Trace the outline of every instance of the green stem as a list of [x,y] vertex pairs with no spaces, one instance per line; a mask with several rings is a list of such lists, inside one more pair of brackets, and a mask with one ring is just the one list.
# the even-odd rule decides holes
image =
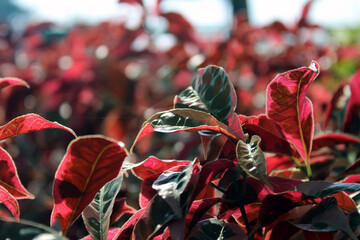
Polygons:
[[298,84],[297,96],[296,103],[297,119],[299,131],[300,139],[302,143],[304,152],[306,157],[305,158],[305,162],[307,175],[310,181],[311,179],[312,181],[312,172],[309,160],[308,151],[305,141],[303,131],[301,124],[300,114],[299,103],[299,98],[301,86],[302,77]]
[[307,170],[300,162],[297,158],[293,157],[289,157],[298,167],[298,168],[306,174],[308,175]]
[[293,157],[289,157],[299,168],[302,171],[308,176],[309,180],[312,180],[313,179],[312,174],[311,166],[310,165],[309,160],[310,159],[306,158],[305,163],[306,167],[303,166],[297,158]]
[[305,161],[307,173],[307,175],[309,179],[309,180],[313,180],[312,172],[311,167],[309,160],[309,159],[310,158],[306,157]]

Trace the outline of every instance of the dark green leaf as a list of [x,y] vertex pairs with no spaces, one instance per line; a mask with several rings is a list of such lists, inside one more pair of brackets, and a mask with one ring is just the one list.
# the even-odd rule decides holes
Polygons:
[[110,223],[110,219],[113,207],[117,193],[119,192],[123,177],[120,174],[120,176],[111,181],[104,185],[96,195],[94,199],[88,207],[83,211],[82,215],[86,228],[92,238],[98,240],[106,240],[109,227]]
[[237,224],[227,223],[214,218],[208,219],[201,221],[196,225],[189,235],[187,239],[190,240],[229,240],[248,239],[245,233]]
[[177,217],[180,218],[183,216],[183,210],[180,201],[180,196],[184,191],[189,183],[192,176],[193,171],[193,167],[195,160],[189,164],[180,172],[164,171],[157,179],[151,187],[158,191],[159,196],[163,198],[170,206]]
[[238,141],[236,148],[236,153],[239,165],[246,173],[254,178],[259,180],[271,187],[271,186],[268,180],[266,164],[265,157],[262,151],[259,146],[261,140],[259,136],[253,135],[250,141],[250,143],[246,143],[242,140]]
[[208,67],[198,70],[199,76],[193,81],[192,86],[197,93],[202,103],[205,105],[209,112],[219,120],[225,123],[229,117],[235,110],[237,102],[237,98],[235,90],[228,76],[223,68],[212,65],[208,66]]
[[134,230],[135,239],[149,239],[153,236],[155,236],[158,230],[167,226],[175,228],[176,233],[174,233],[174,228],[170,228],[170,232],[173,240],[183,239],[183,234],[185,230],[186,213],[190,205],[190,199],[195,188],[196,183],[198,179],[198,165],[194,166],[197,162],[196,158],[192,163],[188,164],[181,172],[174,172],[166,171],[161,175],[158,178],[153,184],[153,188],[157,190],[158,194],[148,203],[144,212],[136,224]]
[[151,124],[154,130],[154,131],[167,133],[181,131],[195,131],[208,130],[216,132],[222,133],[234,139],[238,139],[237,138],[234,133],[224,124],[219,121],[211,115],[207,113],[191,109],[175,109],[167,111],[158,113],[151,117],[147,122]]
[[24,240],[40,240],[44,239],[51,240],[67,240],[66,237],[60,235],[60,233],[49,227],[38,223],[26,220],[20,220],[20,222],[14,221],[10,221],[0,220],[0,239],[10,239],[15,240],[19,239]]
[[156,195],[148,204],[140,219],[135,224],[133,232],[135,239],[142,240],[151,239],[150,237],[154,235],[159,230],[163,227],[176,216],[172,209],[169,205],[163,198],[158,195]]
[[196,110],[203,111],[209,113],[209,111],[202,101],[201,100],[197,92],[190,86],[184,90],[177,96],[175,98],[174,102],[175,106],[173,107],[178,108],[188,108]]

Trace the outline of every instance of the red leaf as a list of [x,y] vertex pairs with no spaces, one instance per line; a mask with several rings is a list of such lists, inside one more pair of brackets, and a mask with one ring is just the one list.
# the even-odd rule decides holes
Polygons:
[[123,162],[126,156],[126,151],[115,142],[100,136],[87,136],[75,139],[71,142],[63,159],[56,172],[53,190],[53,195],[55,204],[51,216],[51,225],[53,225],[56,219],[59,219],[65,235],[70,225],[78,218],[81,213],[91,202],[101,187],[118,175]]
[[33,199],[34,197],[32,194],[27,191],[21,183],[18,175],[16,167],[11,157],[4,149],[0,148],[0,186],[4,187],[14,198],[19,199],[24,198],[28,198]]
[[351,175],[346,178],[342,181],[340,182],[343,183],[360,183],[360,174],[356,174],[358,175]]
[[178,13],[174,12],[168,12],[161,15],[168,20],[169,24],[168,31],[176,36],[180,39],[184,41],[190,41],[195,42],[197,41],[194,35],[194,30],[190,22],[182,15]]
[[24,86],[28,88],[30,87],[25,81],[17,78],[0,78],[0,90],[1,90],[9,86]]
[[[243,228],[243,230],[246,230],[245,224],[240,210],[239,208],[237,208],[229,210],[222,215],[221,218],[222,219],[228,220],[232,217],[235,219],[239,226]],[[259,203],[252,203],[244,206],[247,218],[249,223],[256,220],[259,214],[259,212],[261,204]]]
[[308,89],[312,81],[316,78],[319,73],[319,65],[315,62],[313,62],[310,67],[302,67],[276,76],[274,80],[271,81],[267,88],[267,94],[266,113],[269,118],[274,120],[280,127],[284,135],[288,141],[294,144],[303,159],[309,159],[310,151],[311,151],[314,126],[313,109],[311,101],[305,96]]
[[298,30],[302,27],[309,27],[308,22],[307,24],[307,20],[309,13],[309,11],[313,2],[314,2],[313,0],[309,0],[305,5],[303,8],[302,12],[301,17],[298,22],[297,25],[296,30]]
[[257,135],[261,138],[260,147],[263,151],[267,152],[271,152],[284,154],[294,156],[300,156],[296,149],[286,138],[282,132],[280,126],[273,120],[266,117],[267,116],[263,114],[258,116],[251,116],[249,117],[240,115],[239,118],[243,128],[245,130],[252,135]]
[[277,220],[282,215],[286,213],[295,207],[307,204],[312,204],[316,203],[314,199],[306,197],[306,196],[299,192],[284,192],[286,193],[272,194],[268,194],[262,201],[261,207],[259,211],[258,221],[263,225],[267,225]]
[[2,202],[10,211],[14,217],[14,218],[18,220],[19,218],[19,206],[17,201],[6,189],[1,186],[0,187],[0,202]]
[[148,158],[142,163],[142,164],[133,168],[132,169],[133,172],[135,176],[141,179],[145,179],[155,174],[161,173],[166,170],[167,170],[172,167],[180,165],[186,165],[190,163],[191,163],[191,161],[187,161],[167,160],[161,160],[153,156],[152,156]]
[[261,201],[270,194],[279,193],[291,190],[296,186],[302,183],[302,182],[298,180],[282,178],[278,177],[269,177],[269,182],[273,188],[273,190],[272,190],[265,184],[253,178],[248,178],[247,181],[252,187],[253,189],[257,194],[259,200]]
[[338,203],[339,207],[345,211],[345,212],[349,213],[355,210],[356,210],[356,204],[352,198],[347,194],[344,192],[340,192],[330,195],[330,197],[335,197]]
[[152,188],[152,184],[156,181],[155,180],[162,174],[160,173],[153,175],[145,179],[141,182],[141,189],[139,203],[140,207],[144,208],[145,207],[147,206],[150,201],[157,193],[157,191],[156,190]]
[[272,156],[268,156],[266,157],[266,161],[267,171],[269,175],[273,170],[277,170],[289,168],[294,166],[295,165],[289,158],[289,157],[282,155],[276,155]]
[[116,200],[114,204],[111,216],[110,225],[111,225],[121,218],[125,213],[135,213],[136,211],[135,209],[130,206],[129,207],[126,203],[126,198],[122,198],[117,200]]
[[[156,179],[160,176],[162,172],[160,172],[155,174],[151,175],[143,180],[141,184],[140,201],[139,203],[142,208],[147,206],[149,202],[157,193],[157,192],[152,186]],[[181,165],[176,165],[173,167],[165,169],[166,170],[177,172],[181,171],[188,163],[190,161],[180,161],[177,163],[184,163]]]
[[187,218],[188,230],[189,232],[197,223],[197,222],[201,221],[204,214],[213,206],[221,201],[221,198],[212,198],[210,199],[204,199],[196,201],[194,201],[190,207],[189,211],[186,218]]
[[227,169],[235,166],[233,162],[229,160],[223,159],[218,159],[218,160],[211,162],[208,163],[203,166],[200,173],[199,180],[194,191],[194,197],[196,197],[204,188],[208,183],[216,177],[216,175],[223,171]]
[[123,3],[134,4],[138,4],[143,5],[143,4],[142,0],[118,0],[119,3]]
[[13,137],[18,135],[52,128],[53,129],[62,129],[67,131],[76,136],[76,134],[71,129],[64,126],[58,123],[49,121],[36,114],[27,114],[18,117],[12,120],[5,125],[1,126],[0,129],[0,140],[7,139],[5,138]]
[[360,143],[360,139],[354,136],[342,133],[326,133],[328,134],[323,134],[314,138],[312,150],[314,151],[319,149],[323,147],[331,146],[339,144],[358,143]]
[[133,215],[130,218],[121,228],[117,230],[116,234],[110,239],[115,240],[127,240],[131,239],[131,237],[134,226],[139,218],[141,217],[145,210],[146,209],[140,209]]

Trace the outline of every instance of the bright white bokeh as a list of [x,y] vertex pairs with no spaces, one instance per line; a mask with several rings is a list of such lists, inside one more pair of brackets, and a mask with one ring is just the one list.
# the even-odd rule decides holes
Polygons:
[[[336,27],[355,27],[360,25],[360,0],[315,0],[309,12],[309,21],[329,28]],[[275,20],[279,20],[286,23],[288,25],[294,24],[300,17],[303,6],[309,1],[307,0],[273,0],[269,1],[265,0],[250,0],[248,3],[250,19],[251,23],[257,26],[262,26],[270,23]]]
[[[40,21],[47,20],[59,23],[68,24],[79,21],[90,23],[97,23],[101,21],[112,19],[113,20],[122,16],[132,14],[127,8],[119,4],[117,0],[105,0],[101,1],[85,0],[63,0],[59,1],[43,0],[15,0],[16,3],[30,9],[33,19]],[[228,0],[163,0],[162,7],[165,11],[175,10],[181,13],[192,22],[198,28],[211,28],[215,30],[220,28],[227,27],[231,22],[231,16],[232,10]],[[360,0],[315,0],[309,15],[309,19],[314,23],[320,24],[326,27],[352,27],[360,25]],[[270,23],[275,20],[279,20],[289,25],[294,24],[296,20],[300,17],[302,8],[308,0],[248,0],[250,22],[256,26],[262,26]],[[155,0],[144,0],[146,5],[150,5]]]

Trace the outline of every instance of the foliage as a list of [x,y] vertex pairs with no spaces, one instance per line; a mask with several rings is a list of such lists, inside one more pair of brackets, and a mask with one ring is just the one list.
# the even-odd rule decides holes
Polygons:
[[[150,15],[140,1],[120,1],[143,10],[140,24],[131,29],[124,23],[103,23],[94,27],[79,25],[67,32],[58,32],[53,24],[45,23],[27,27],[20,40],[5,34],[1,40],[8,48],[1,49],[0,74],[18,77],[0,79],[0,88],[13,87],[1,92],[5,114],[1,120],[8,123],[0,127],[0,140],[7,140],[0,149],[1,159],[0,200],[8,211],[0,209],[0,238],[25,239],[161,239],[356,239],[360,236],[358,205],[360,151],[359,105],[360,77],[356,44],[337,48],[316,38],[325,30],[308,23],[306,17],[312,1],[306,5],[297,24],[289,27],[277,22],[262,29],[252,27],[240,16],[236,16],[229,38],[208,42],[199,38],[190,23],[180,13],[162,13],[159,0],[152,17],[168,21],[167,33],[176,38],[176,44],[164,50],[157,45],[157,34],[147,27],[146,17]],[[41,176],[48,175],[52,190],[51,201],[30,193],[31,184],[22,184],[20,177],[26,181],[34,177],[25,163],[23,154],[32,149],[41,152],[41,161],[36,164]],[[20,217],[20,207],[27,205],[25,200],[18,204],[19,199],[33,199],[35,195],[43,201],[42,208],[51,210],[45,224]],[[63,137],[28,133],[51,129],[65,130]],[[49,161],[56,148],[69,146],[58,163]],[[11,146],[26,146],[15,159],[10,156],[17,152]],[[26,112],[36,112],[60,123],[49,121],[39,115]],[[136,137],[134,130],[146,119]],[[46,185],[42,185],[37,192],[46,192]],[[140,186],[139,191],[131,190],[137,182]],[[102,130],[107,137],[93,134]],[[21,212],[26,214],[30,209],[25,207]],[[132,147],[128,151],[126,146],[133,141]],[[86,237],[79,229],[89,232]],[[297,67],[310,63],[309,67]],[[338,88],[338,79],[343,81]]]
[[[316,171],[312,172],[312,168],[317,164],[312,155],[331,145],[352,144],[359,145],[359,139],[344,133],[328,133],[313,137],[314,121],[311,100],[305,97],[307,90],[319,73],[319,65],[313,61],[310,66],[296,69],[276,76],[267,86],[266,113],[258,116],[244,116],[235,113],[236,94],[229,78],[223,68],[212,65],[200,70],[192,85],[175,97],[174,108],[154,115],[144,123],[136,139],[135,144],[152,132],[175,133],[185,131],[199,133],[206,152],[211,141],[221,134],[227,138],[216,159],[201,161],[197,158],[191,161],[164,161],[152,156],[137,164],[129,164],[126,159],[128,151],[116,141],[97,135],[78,137],[70,143],[66,153],[55,175],[53,191],[54,205],[51,218],[51,226],[59,221],[62,234],[42,225],[31,223],[34,229],[38,229],[39,236],[47,234],[57,239],[65,238],[69,229],[81,214],[86,227],[92,239],[198,239],[204,237],[208,239],[230,239],[289,238],[300,231],[307,237],[324,237],[357,239],[356,232],[358,225],[351,224],[353,217],[358,218],[357,205],[348,193],[360,191],[358,178],[346,179],[343,184],[341,174],[335,177],[335,182],[321,180],[313,181],[314,176],[320,180]],[[1,184],[1,200],[15,218],[19,220],[18,198],[34,198],[22,185],[11,157],[2,149],[4,163]],[[71,130],[57,123],[50,122],[33,113],[16,118],[2,127],[1,139],[50,128],[59,128],[74,134]],[[140,195],[140,209],[127,208],[125,201],[115,202],[124,176],[129,170],[142,181]],[[350,98],[345,117],[351,125],[358,101]],[[116,220],[126,213],[130,213],[130,218],[119,228],[111,216],[117,214]],[[2,80],[2,86],[20,85],[26,86],[25,82],[11,78]],[[352,84],[359,79],[356,73],[350,83],[353,92],[358,85]],[[322,165],[332,169],[331,161],[321,161]],[[262,151],[276,153],[270,156]],[[267,163],[271,163],[272,169],[267,168]]]

